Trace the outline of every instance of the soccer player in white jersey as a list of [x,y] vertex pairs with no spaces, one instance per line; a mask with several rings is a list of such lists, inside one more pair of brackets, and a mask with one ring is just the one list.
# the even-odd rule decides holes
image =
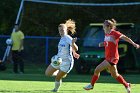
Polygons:
[[61,23],[58,27],[59,33],[61,37],[61,38],[58,45],[58,52],[57,57],[58,55],[61,59],[62,57],[62,62],[61,64],[57,66],[53,65],[53,63],[50,64],[47,68],[45,72],[46,76],[53,76],[56,71],[58,71],[58,72],[55,79],[55,86],[53,90],[52,91],[52,92],[56,92],[58,91],[60,86],[62,82],[62,78],[68,74],[71,70],[73,68],[74,62],[73,56],[78,59],[80,55],[75,52],[78,51],[78,47],[75,43],[77,40],[77,38],[73,38],[67,33],[71,32],[71,34],[73,34],[77,31],[75,31],[76,26],[75,28],[75,22],[72,20],[71,19],[67,20],[65,23]]

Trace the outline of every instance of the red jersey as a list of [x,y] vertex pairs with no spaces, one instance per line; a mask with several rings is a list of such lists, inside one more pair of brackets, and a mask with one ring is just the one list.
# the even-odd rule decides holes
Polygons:
[[105,34],[104,42],[105,44],[105,59],[109,62],[116,64],[118,63],[119,57],[118,48],[118,44],[120,37],[120,36],[123,34],[119,32],[112,29],[110,33],[109,34]]

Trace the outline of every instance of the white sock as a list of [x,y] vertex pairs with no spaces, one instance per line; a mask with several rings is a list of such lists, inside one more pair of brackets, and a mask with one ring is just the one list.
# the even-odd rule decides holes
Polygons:
[[55,90],[59,90],[60,85],[61,87],[62,80],[58,81],[55,81]]

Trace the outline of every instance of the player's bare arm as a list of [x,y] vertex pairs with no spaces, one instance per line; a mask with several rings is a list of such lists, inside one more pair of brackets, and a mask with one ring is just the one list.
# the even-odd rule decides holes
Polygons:
[[80,55],[78,53],[77,54],[75,50],[73,50],[73,54],[74,58],[79,59]]
[[104,42],[100,42],[99,45],[99,47],[104,47]]
[[120,38],[128,42],[134,46],[135,48],[136,46],[136,49],[140,48],[140,45],[137,44],[131,40],[131,39],[124,35],[123,34]]
[[77,38],[73,38],[72,43],[72,48],[76,51],[78,51],[78,47],[75,43],[77,40]]

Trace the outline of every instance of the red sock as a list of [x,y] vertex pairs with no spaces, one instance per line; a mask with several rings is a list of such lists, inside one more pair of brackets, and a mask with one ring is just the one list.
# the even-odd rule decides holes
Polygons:
[[126,87],[128,87],[128,84],[120,74],[119,76],[115,79]]
[[92,87],[98,79],[99,77],[97,75],[93,75],[92,78],[91,83]]

